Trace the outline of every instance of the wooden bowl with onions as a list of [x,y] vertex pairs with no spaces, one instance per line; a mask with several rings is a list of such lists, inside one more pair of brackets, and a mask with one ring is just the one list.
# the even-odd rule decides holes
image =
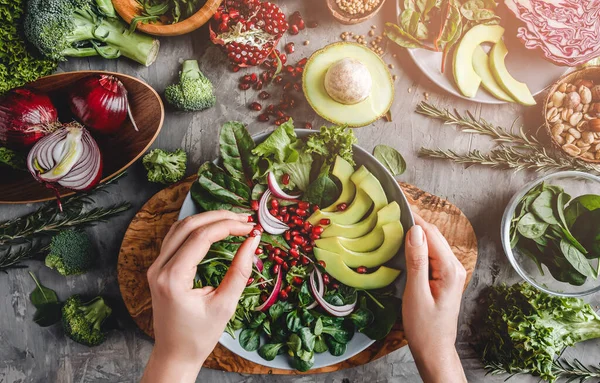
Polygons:
[[[151,35],[160,36],[176,36],[189,33],[199,28],[209,21],[220,5],[223,0],[206,0],[203,6],[192,15],[176,23],[168,23],[168,18],[164,16],[156,21],[145,23],[139,22],[136,27],[138,30]],[[112,0],[113,5],[117,12],[127,23],[131,23],[135,16],[141,16],[142,8],[138,0]]]
[[[47,76],[27,85],[22,91],[28,94],[47,95],[54,107],[54,121],[57,113],[59,121],[52,124],[73,124],[75,132],[83,132],[81,143],[82,147],[77,165],[72,166],[71,171],[79,170],[75,175],[69,174],[55,183],[43,183],[37,181],[29,170],[15,170],[5,166],[0,166],[0,203],[28,203],[46,201],[54,199],[59,195],[65,197],[90,186],[107,181],[124,171],[146,152],[159,134],[164,120],[164,108],[161,98],[153,88],[139,79],[118,73],[97,71],[80,71],[63,73]],[[56,147],[39,149],[45,145],[32,145],[28,141],[28,146],[20,149],[24,155],[29,153],[27,164],[31,168],[45,168],[43,161],[53,162],[54,166],[65,158],[56,159]],[[8,137],[14,142],[7,141],[1,145],[18,151],[23,142],[23,138],[14,139],[16,133],[0,133],[0,139]],[[108,111],[107,97],[112,99],[112,106],[115,114],[108,114],[108,119],[99,118],[95,108],[103,108]],[[88,157],[97,158],[93,149],[100,154],[101,161],[96,160],[96,167],[85,166],[84,159]],[[6,117],[8,93],[0,106],[0,120]],[[106,93],[104,87],[97,86],[102,82],[103,86],[108,81],[116,95]],[[107,120],[120,121],[118,130],[105,124]],[[76,119],[83,123],[84,131],[79,124],[74,124],[75,113],[89,116]],[[56,134],[49,134],[36,142],[52,143],[48,137]],[[86,139],[97,142],[97,146],[85,143]],[[95,173],[87,177],[87,181],[80,180],[88,173]],[[12,111],[16,117],[23,111]],[[73,112],[73,105],[79,105],[77,111]],[[64,185],[75,185],[75,188],[65,188]],[[34,161],[32,152],[37,154]],[[83,98],[84,93],[88,95],[87,99]],[[124,108],[126,116],[122,117]],[[35,109],[35,105],[28,108]]]
[[570,73],[562,77],[552,86],[547,94],[543,110],[545,125],[553,143],[556,147],[569,156],[590,163],[600,163],[600,66],[591,66]]

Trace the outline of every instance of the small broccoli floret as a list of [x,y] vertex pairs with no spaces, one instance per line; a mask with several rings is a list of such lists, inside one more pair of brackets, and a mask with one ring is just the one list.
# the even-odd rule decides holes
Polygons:
[[99,296],[84,304],[79,295],[74,295],[67,299],[62,309],[62,322],[65,333],[74,341],[88,346],[95,346],[104,342],[105,338],[105,334],[102,328],[103,321],[111,315],[112,310],[105,302],[102,297]]
[[148,173],[148,181],[153,182],[167,184],[174,183],[182,179],[185,174],[187,158],[186,154],[182,149],[178,149],[174,152],[170,152],[160,149],[154,149],[144,156],[143,163]]
[[216,99],[213,93],[213,86],[209,79],[202,74],[196,60],[184,60],[180,75],[180,83],[168,86],[165,90],[165,97],[167,102],[176,108],[183,111],[199,111],[215,106]]
[[55,60],[66,60],[66,57],[85,57],[98,55],[107,58],[116,58],[122,55],[147,66],[154,62],[158,54],[159,42],[151,37],[140,33],[130,33],[126,24],[116,16],[114,9],[110,0],[29,0],[24,23],[25,35],[29,42],[38,49],[43,56]]
[[94,263],[95,259],[95,253],[91,242],[87,234],[83,232],[72,230],[66,230],[60,232],[52,238],[50,245],[50,250],[45,260],[46,266],[52,269],[56,269],[62,276],[82,274],[90,270]]

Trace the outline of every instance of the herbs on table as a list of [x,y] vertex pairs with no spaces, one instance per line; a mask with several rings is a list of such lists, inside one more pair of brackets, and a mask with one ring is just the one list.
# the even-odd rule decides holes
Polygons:
[[538,267],[541,274],[544,275],[542,264],[546,265],[552,276],[559,281],[578,286],[584,284],[587,278],[597,279],[600,271],[599,267],[594,268],[590,262],[594,259],[600,259],[600,219],[599,210],[595,210],[600,204],[600,195],[587,195],[573,199],[561,187],[541,183],[529,191],[521,200],[517,206],[511,222],[510,233],[511,247],[532,259]]
[[585,367],[578,360],[568,361],[558,357],[564,348],[586,340],[600,338],[600,319],[592,307],[580,299],[572,298],[555,297],[539,291],[525,283],[509,286],[497,286],[492,288],[486,298],[486,310],[480,327],[481,331],[476,348],[481,353],[483,363],[489,372],[495,374],[505,373],[513,375],[521,373],[532,374],[550,382],[562,377],[575,381],[598,376],[600,371],[597,367]]
[[169,152],[161,149],[154,149],[144,156],[142,161],[144,166],[147,171],[147,177],[150,182],[169,184],[177,182],[183,178],[185,174],[187,162],[187,153],[181,149],[178,149],[173,152]]

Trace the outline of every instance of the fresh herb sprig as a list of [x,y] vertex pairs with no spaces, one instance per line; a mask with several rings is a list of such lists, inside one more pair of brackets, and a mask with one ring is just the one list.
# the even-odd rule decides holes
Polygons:
[[425,116],[442,121],[446,125],[460,126],[461,132],[488,136],[501,145],[488,153],[484,153],[479,150],[472,150],[463,154],[452,150],[421,148],[418,156],[430,158],[450,160],[459,163],[474,165],[475,164],[499,168],[520,170],[527,169],[542,172],[570,170],[576,170],[586,172],[600,173],[600,166],[585,162],[577,159],[564,156],[556,151],[546,149],[542,143],[533,135],[526,133],[523,127],[518,128],[518,133],[514,132],[514,126],[509,129],[496,126],[481,118],[477,119],[468,110],[464,116],[457,111],[452,112],[447,109],[441,109],[429,103],[421,102],[417,107],[416,112]]
[[[569,361],[563,358],[559,358],[553,362],[552,371],[554,375],[561,379],[566,379],[566,382],[578,382],[582,383],[594,378],[600,378],[600,364],[587,366],[577,359],[573,359],[573,361]],[[511,374],[505,381],[519,374],[529,374],[532,372],[527,369],[511,369],[511,371],[507,371],[500,363],[489,363],[484,366],[489,375],[496,375]]]

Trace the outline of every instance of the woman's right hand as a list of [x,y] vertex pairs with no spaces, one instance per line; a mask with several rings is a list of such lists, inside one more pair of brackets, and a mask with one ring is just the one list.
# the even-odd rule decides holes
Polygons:
[[426,222],[419,216],[415,214],[416,225],[408,232],[406,245],[407,282],[403,298],[403,322],[407,340],[422,378],[426,382],[467,382],[455,347],[459,312],[466,275],[465,269],[455,256],[450,246],[436,226]]

